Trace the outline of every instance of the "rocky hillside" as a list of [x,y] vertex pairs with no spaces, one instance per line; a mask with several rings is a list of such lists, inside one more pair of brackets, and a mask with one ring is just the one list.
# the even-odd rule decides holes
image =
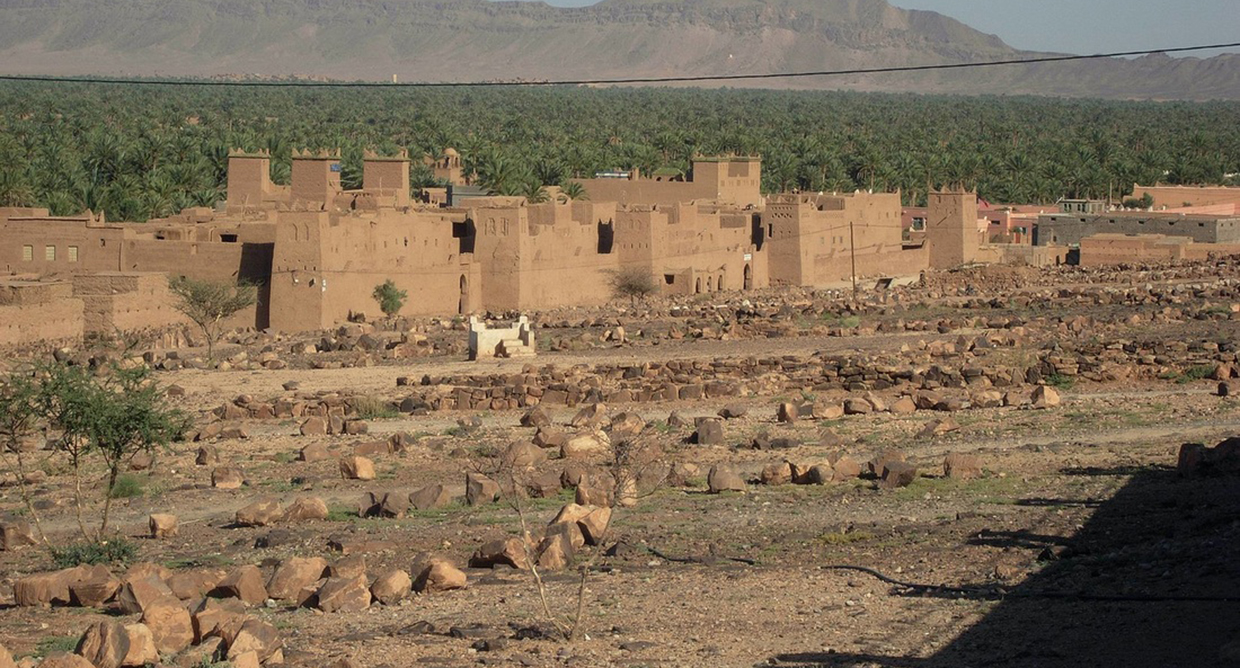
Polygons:
[[[0,60],[6,73],[198,76],[323,77],[337,79],[463,80],[599,78],[730,74],[994,60],[1030,55],[935,12],[902,10],[882,0],[607,0],[585,8],[555,8],[540,2],[491,2],[487,0],[353,0],[347,4],[314,0],[0,0]],[[1240,97],[1240,55],[1201,60],[1159,57],[980,70],[964,73],[871,76],[765,81],[741,85],[784,87],[1195,99]]]

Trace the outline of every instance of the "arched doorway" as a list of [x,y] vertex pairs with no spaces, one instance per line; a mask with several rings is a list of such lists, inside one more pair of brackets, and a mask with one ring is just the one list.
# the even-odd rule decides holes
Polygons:
[[695,294],[699,294],[702,293],[702,280],[699,276],[695,282]]
[[458,309],[458,313],[462,315],[467,314],[469,307],[468,283],[465,275],[461,275],[459,283],[459,292],[460,290]]
[[752,280],[752,272],[750,264],[745,264],[743,272],[743,290],[747,291],[753,289]]

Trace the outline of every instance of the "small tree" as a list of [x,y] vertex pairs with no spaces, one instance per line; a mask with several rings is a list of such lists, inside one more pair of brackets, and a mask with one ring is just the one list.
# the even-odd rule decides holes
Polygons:
[[187,317],[201,329],[207,341],[209,362],[213,360],[214,348],[222,333],[222,321],[242,310],[255,304],[257,300],[257,286],[244,281],[236,282],[198,280],[180,276],[169,281],[170,289],[177,298],[176,309]]
[[38,399],[38,390],[33,381],[30,372],[13,371],[0,387],[0,458],[8,471],[16,480],[21,498],[38,531],[40,540],[46,545],[48,541],[43,529],[39,514],[34,506],[26,481],[27,467],[23,441],[35,434],[40,418]]
[[380,308],[384,314],[390,317],[398,314],[401,309],[404,305],[407,298],[407,292],[403,290],[398,289],[395,283],[389,278],[383,284],[376,286],[372,294],[373,298],[378,302]]
[[[109,523],[111,503],[120,474],[136,455],[165,446],[183,433],[188,423],[187,417],[180,411],[167,406],[162,389],[152,380],[146,367],[124,368],[114,365],[103,375],[92,375],[82,367],[50,362],[40,368],[37,403],[49,426],[61,430],[56,448],[69,457],[75,476],[75,499],[77,506],[79,528],[87,541],[104,542]],[[87,530],[83,519],[82,472],[85,457],[97,454],[106,468],[104,503],[98,529],[93,534]]]
[[620,269],[612,273],[610,283],[614,295],[619,298],[628,298],[635,301],[656,293],[658,288],[653,276],[648,270],[642,267],[634,266]]

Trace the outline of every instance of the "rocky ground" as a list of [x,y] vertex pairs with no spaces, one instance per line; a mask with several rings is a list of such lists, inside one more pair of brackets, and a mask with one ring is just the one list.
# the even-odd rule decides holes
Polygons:
[[[57,572],[47,550],[26,540],[31,519],[11,474],[0,489],[3,530],[0,642],[21,664],[118,666],[148,663],[319,666],[967,666],[1210,666],[1240,663],[1240,447],[1217,445],[1240,431],[1240,404],[1231,394],[1240,328],[1240,262],[1218,262],[1105,270],[999,268],[930,276],[918,284],[861,295],[806,291],[724,294],[534,314],[542,344],[534,360],[463,361],[463,331],[451,319],[357,323],[307,338],[238,332],[211,366],[199,349],[144,345],[127,353],[153,367],[171,402],[196,417],[187,439],[126,473],[131,494],[114,502],[115,527],[138,548],[129,563]],[[44,529],[56,546],[77,540],[72,475],[64,457],[32,445],[27,482]],[[58,354],[85,363],[125,354],[83,347]],[[85,492],[91,517],[99,509],[100,471],[89,469]],[[577,630],[565,641],[552,618]],[[60,654],[78,649],[88,664]]]

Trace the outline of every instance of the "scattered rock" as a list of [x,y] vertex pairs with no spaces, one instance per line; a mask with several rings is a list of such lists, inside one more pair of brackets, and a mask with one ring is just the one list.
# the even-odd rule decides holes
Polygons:
[[149,516],[148,523],[150,537],[154,539],[162,539],[177,536],[179,532],[177,515],[163,513],[154,513]]
[[498,483],[481,474],[470,472],[466,474],[466,502],[471,506],[495,503],[500,497],[501,489]]
[[90,661],[97,668],[121,668],[130,648],[129,635],[121,624],[111,621],[100,621],[89,625],[77,644],[76,653]]
[[322,499],[317,497],[304,496],[296,499],[287,509],[284,514],[284,520],[289,521],[303,521],[326,520],[329,514],[329,510],[326,504]]
[[745,491],[746,485],[743,479],[729,468],[722,465],[716,465],[711,468],[709,472],[707,481],[710,494],[717,494],[726,491]]
[[339,468],[341,475],[344,479],[368,481],[376,479],[376,475],[373,462],[368,458],[357,456],[349,456],[341,459],[339,463]]
[[235,512],[235,524],[244,527],[259,527],[268,526],[281,520],[285,514],[277,499],[267,497],[248,504]]
[[975,455],[960,453],[950,453],[945,457],[943,465],[945,477],[953,479],[964,480],[974,479],[981,476],[982,472],[979,458]]
[[370,588],[372,598],[384,605],[396,605],[410,593],[413,582],[407,572],[401,569],[393,569],[380,576]]

